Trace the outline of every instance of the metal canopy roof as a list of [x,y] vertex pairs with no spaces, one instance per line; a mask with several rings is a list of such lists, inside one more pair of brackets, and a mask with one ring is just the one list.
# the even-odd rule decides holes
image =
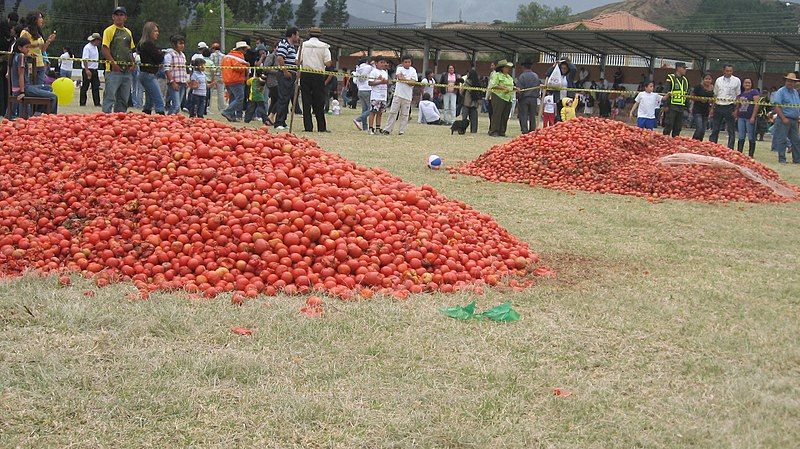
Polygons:
[[[444,51],[458,51],[470,54],[477,52],[501,52],[509,54],[527,52],[538,52],[555,55],[559,53],[580,53],[617,55],[622,54],[683,60],[733,60],[789,62],[800,60],[800,34],[792,33],[769,34],[761,33],[703,31],[624,31],[602,30],[545,30],[510,28],[406,28],[387,27],[383,28],[325,28],[323,40],[335,46],[360,49],[387,50],[422,50],[428,40],[432,49]],[[284,30],[250,28],[230,28],[226,31],[242,36],[260,36],[277,40],[283,36]]]

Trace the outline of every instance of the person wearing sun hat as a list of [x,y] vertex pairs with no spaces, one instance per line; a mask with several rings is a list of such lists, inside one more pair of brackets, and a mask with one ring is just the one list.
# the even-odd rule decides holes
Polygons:
[[[317,125],[317,132],[327,132],[327,126],[324,108],[327,101],[327,93],[325,87],[325,75],[320,73],[303,72],[300,77],[300,88],[302,96],[303,120],[305,132],[312,132],[314,124],[312,117],[312,109]],[[320,28],[312,26],[309,30],[309,38],[303,45],[298,64],[303,68],[319,71],[323,71],[333,62],[329,45],[319,39],[323,34]]]
[[229,121],[234,122],[239,121],[243,114],[245,87],[249,65],[244,56],[244,52],[251,47],[244,41],[238,41],[231,52],[224,56],[222,60],[222,79],[226,89],[230,96],[230,102],[227,108],[220,114]]
[[507,124],[510,115],[512,99],[515,91],[514,80],[510,74],[513,64],[504,59],[496,64],[494,76],[491,77],[488,88],[491,93],[492,113],[490,120],[489,135],[493,137],[506,137]]
[[80,106],[86,106],[88,91],[91,87],[94,106],[101,106],[100,93],[100,84],[98,71],[99,67],[99,52],[98,47],[103,39],[99,33],[94,33],[87,37],[87,43],[84,47],[82,53],[82,77],[79,100]]
[[800,134],[798,131],[798,120],[800,120],[800,95],[796,89],[799,79],[795,73],[791,72],[784,77],[785,85],[776,92],[774,102],[774,111],[776,115],[773,138],[775,142],[775,149],[777,150],[779,163],[787,163],[786,156],[787,140],[791,145],[792,159],[792,163],[796,164],[800,164]]

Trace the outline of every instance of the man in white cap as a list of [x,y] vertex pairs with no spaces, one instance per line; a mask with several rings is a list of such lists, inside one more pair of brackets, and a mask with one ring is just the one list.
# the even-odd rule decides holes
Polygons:
[[222,60],[222,78],[230,97],[229,107],[220,114],[230,122],[237,122],[243,115],[243,111],[245,92],[245,85],[249,68],[249,64],[244,57],[244,52],[251,47],[245,41],[239,41],[231,52],[224,56]]
[[204,58],[203,51],[209,49],[208,45],[204,42],[203,43],[202,41],[198,43],[196,53],[191,56],[190,62],[192,62],[196,59],[202,59]]
[[91,86],[94,105],[96,107],[101,106],[99,89],[100,85],[98,71],[99,50],[98,49],[102,38],[99,33],[94,33],[87,38],[88,43],[84,47],[82,53],[82,81],[80,91],[80,106],[85,106],[87,102],[87,92]]
[[[300,87],[302,95],[302,100],[304,131],[313,132],[312,108],[317,124],[317,131],[322,132],[327,132],[326,120],[324,108],[327,101],[327,93],[325,87],[325,75],[320,73],[313,73],[305,72],[300,75]],[[313,70],[324,71],[327,66],[331,64],[331,58],[330,45],[319,40],[322,33],[321,28],[313,27],[309,30],[310,39],[304,43],[300,59],[301,67]]]

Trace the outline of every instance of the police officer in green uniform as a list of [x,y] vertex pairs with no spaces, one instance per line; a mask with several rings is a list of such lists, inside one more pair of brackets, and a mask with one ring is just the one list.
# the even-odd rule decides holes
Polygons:
[[663,134],[675,137],[680,135],[683,124],[684,117],[684,113],[686,109],[689,86],[688,80],[685,76],[686,70],[686,64],[682,62],[676,62],[676,73],[667,75],[667,83],[666,85],[667,93],[664,98],[667,104],[667,109],[665,113],[664,127]]

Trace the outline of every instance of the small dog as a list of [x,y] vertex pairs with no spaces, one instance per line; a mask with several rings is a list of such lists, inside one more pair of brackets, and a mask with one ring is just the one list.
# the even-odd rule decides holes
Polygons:
[[466,131],[470,124],[470,122],[467,118],[462,120],[455,120],[451,126],[451,136],[456,132],[460,135],[465,135]]

